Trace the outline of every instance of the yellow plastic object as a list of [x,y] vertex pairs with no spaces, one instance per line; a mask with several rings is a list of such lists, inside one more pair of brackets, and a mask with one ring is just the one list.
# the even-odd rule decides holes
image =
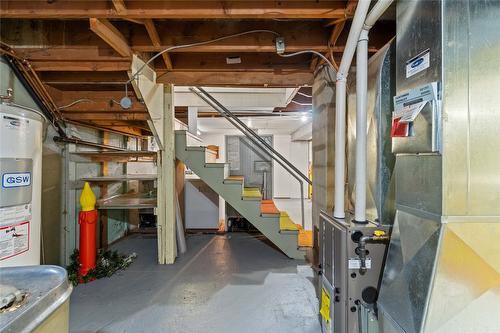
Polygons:
[[387,235],[386,234],[385,231],[379,230],[375,230],[373,234],[373,235],[378,237],[383,236]]
[[298,228],[296,224],[294,223],[286,212],[280,212],[280,230],[283,231],[298,231]]
[[80,198],[81,211],[91,211],[95,209],[96,199],[96,197],[91,188],[88,182],[85,182]]
[[331,304],[330,301],[330,297],[328,293],[325,289],[326,288],[322,288],[321,305],[320,313],[323,319],[326,323],[329,323],[331,319],[330,314],[330,308]]
[[301,247],[305,247],[312,248],[313,246],[313,235],[312,230],[304,230],[301,228],[299,229],[298,240],[298,246]]

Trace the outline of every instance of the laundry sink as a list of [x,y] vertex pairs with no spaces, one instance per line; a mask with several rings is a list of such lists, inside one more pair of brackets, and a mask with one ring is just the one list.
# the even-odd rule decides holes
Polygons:
[[32,332],[41,333],[68,332],[69,324],[69,297],[72,291],[72,287],[67,278],[66,270],[60,266],[44,265],[40,266],[29,266],[0,268],[0,332],[10,332],[14,333]]

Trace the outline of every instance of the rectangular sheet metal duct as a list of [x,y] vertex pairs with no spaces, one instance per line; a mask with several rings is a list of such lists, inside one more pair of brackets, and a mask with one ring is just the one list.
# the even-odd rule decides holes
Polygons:
[[425,103],[408,129],[409,137],[392,138],[393,150],[396,154],[396,217],[379,299],[380,319],[382,332],[418,333],[423,332],[498,332],[500,301],[500,199],[499,173],[500,147],[498,143],[498,93],[500,89],[500,20],[500,1],[445,0],[441,1],[397,1],[396,99],[405,99],[406,106],[424,101],[430,84],[437,95]]

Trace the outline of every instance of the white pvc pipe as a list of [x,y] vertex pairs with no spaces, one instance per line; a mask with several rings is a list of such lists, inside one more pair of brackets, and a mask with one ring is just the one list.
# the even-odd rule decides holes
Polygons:
[[355,173],[355,217],[353,221],[363,223],[366,221],[366,197],[367,175],[367,91],[368,69],[368,31],[363,28],[359,38],[356,54],[356,144]]
[[341,61],[337,74],[336,89],[336,103],[335,146],[335,178],[334,201],[334,210],[333,215],[337,218],[345,218],[344,202],[345,180],[345,144],[346,128],[345,124],[346,108],[346,80],[347,76],[357,44],[358,39],[366,17],[370,4],[370,0],[360,0],[358,3]]
[[356,152],[355,175],[355,214],[354,221],[362,223],[366,222],[367,171],[367,91],[368,69],[368,37],[370,29],[391,4],[394,0],[379,0],[367,16],[362,30],[359,36],[358,44],[356,53],[357,57],[356,68]]
[[345,126],[346,82],[345,78],[344,80],[336,80],[336,98],[335,105],[336,109],[335,116],[335,161],[334,168],[335,172],[334,195],[334,217],[339,218],[345,218],[344,203],[344,195],[345,185],[344,183],[345,173]]
[[375,23],[386,10],[392,4],[393,0],[378,0],[372,9],[367,16],[363,28],[368,31],[370,30]]

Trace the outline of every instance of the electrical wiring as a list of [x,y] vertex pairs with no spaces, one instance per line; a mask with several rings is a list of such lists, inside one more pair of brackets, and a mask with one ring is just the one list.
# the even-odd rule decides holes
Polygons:
[[87,98],[83,98],[74,101],[68,104],[63,106],[57,107],[58,110],[61,110],[75,105],[82,102],[95,102],[92,100]]
[[284,54],[278,54],[282,57],[291,57],[303,54],[311,53],[316,55],[321,58],[335,71],[337,70],[335,68],[329,59],[319,52],[312,50],[302,50],[304,51],[299,51],[294,53]]
[[298,105],[303,106],[312,106],[312,103],[302,103],[292,100],[291,102]]
[[312,98],[312,96],[299,91],[298,90],[297,94],[307,98]]
[[134,80],[141,73],[144,68],[164,53],[178,49],[200,46],[220,41],[241,36],[249,34],[260,33],[267,33],[272,34],[278,37],[281,35],[273,30],[261,29],[256,30],[252,30],[230,35],[224,36],[210,40],[188,44],[172,46],[161,51],[154,56],[141,66],[136,72],[132,74],[130,79],[125,83],[128,84]]

